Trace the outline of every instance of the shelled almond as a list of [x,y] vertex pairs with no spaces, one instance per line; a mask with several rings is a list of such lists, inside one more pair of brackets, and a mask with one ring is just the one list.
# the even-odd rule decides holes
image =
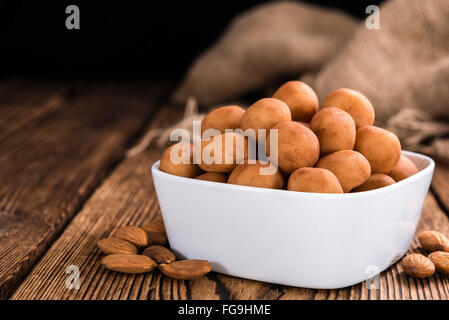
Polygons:
[[106,256],[102,258],[101,263],[108,270],[124,273],[132,274],[136,274],[152,272],[158,265],[162,273],[170,277],[181,280],[194,279],[203,276],[212,270],[212,266],[207,260],[184,260],[176,261],[176,256],[171,250],[163,246],[168,244],[165,228],[162,218],[158,217],[151,222],[140,227],[136,226],[124,226],[112,232],[111,236],[97,241],[97,246]]
[[436,270],[442,273],[449,274],[449,241],[447,236],[441,232],[428,230],[419,233],[417,237],[423,249],[427,251],[432,252],[426,257],[421,254],[410,254],[403,258],[401,264],[404,272],[410,276],[417,278],[424,278],[433,275]]
[[138,253],[138,249],[131,243],[125,240],[124,240],[117,238],[105,238],[105,239],[98,240],[97,245],[103,253],[108,254],[136,254]]
[[162,223],[156,220],[156,221],[145,224],[141,227],[146,233],[147,235],[148,245],[160,245],[164,246],[168,243],[168,239],[166,235],[165,228],[162,221]]
[[112,237],[117,238],[128,241],[129,242],[140,248],[141,247],[146,247],[148,244],[148,236],[145,230],[136,226],[126,226],[118,229],[112,234]]
[[440,232],[436,231],[424,231],[419,234],[418,235],[418,239],[423,249],[424,249],[430,252],[437,251],[445,251],[449,252],[449,238],[445,235]]
[[433,263],[438,271],[442,273],[449,274],[449,252],[440,251],[436,251],[436,252],[431,253],[428,257]]
[[162,246],[158,245],[152,245],[148,247],[142,252],[142,255],[145,255],[151,258],[160,264],[165,263],[169,263],[173,262],[177,259],[176,258],[175,254],[168,249]]
[[419,254],[411,254],[402,259],[402,266],[406,274],[413,277],[418,278],[425,278],[431,276],[435,271],[435,267],[431,260],[423,255]]
[[180,260],[167,264],[160,264],[159,268],[163,274],[172,278],[180,280],[189,280],[198,278],[203,276],[211,271],[212,267],[209,261],[205,260]]
[[150,272],[157,267],[157,263],[149,257],[143,255],[129,254],[112,254],[104,257],[101,262],[105,267],[110,270],[124,273],[135,274],[145,273]]

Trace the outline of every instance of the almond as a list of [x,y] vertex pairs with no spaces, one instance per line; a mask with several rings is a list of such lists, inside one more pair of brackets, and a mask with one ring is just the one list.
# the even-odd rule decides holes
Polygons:
[[158,216],[152,221],[143,225],[142,228],[148,232],[155,232],[162,233],[166,233],[166,232],[163,220],[161,216]]
[[159,268],[163,274],[169,277],[180,280],[186,280],[195,279],[203,276],[211,271],[212,267],[208,260],[181,260],[180,261],[176,261],[169,264],[163,264],[159,265]]
[[112,254],[104,257],[101,261],[105,268],[114,271],[125,273],[134,274],[138,274],[150,272],[158,265],[154,260],[149,257],[141,255],[117,254]]
[[402,259],[401,264],[406,274],[413,277],[418,278],[425,278],[431,276],[435,271],[435,267],[431,260],[423,255],[419,254],[411,254]]
[[445,251],[449,252],[449,239],[443,234],[437,231],[423,231],[418,235],[418,239],[421,244],[422,248],[426,250],[431,252],[436,251]]
[[442,273],[449,274],[449,252],[437,251],[432,253],[427,257],[433,262],[433,263],[438,271]]
[[157,227],[158,225],[159,231],[160,233],[164,233],[165,234],[166,232],[165,227],[162,216],[158,215],[160,216],[157,216],[153,221],[153,225],[154,223]]
[[148,244],[148,237],[147,233],[143,229],[136,226],[127,226],[120,228],[113,233],[111,237],[122,239],[127,241],[137,246],[138,247],[146,247]]
[[158,245],[153,245],[148,247],[141,253],[144,255],[148,256],[154,260],[159,264],[164,263],[168,264],[176,260],[176,257],[174,253],[168,249],[162,246]]
[[108,254],[137,254],[138,252],[137,248],[131,243],[125,240],[124,240],[117,238],[105,238],[105,239],[98,240],[97,245],[103,253]]
[[163,233],[153,232],[149,232],[147,233],[148,239],[148,244],[151,245],[167,245],[168,241],[167,235]]
[[165,232],[165,228],[161,219],[156,219],[156,220],[152,222],[143,225],[141,228],[147,232],[148,240],[148,244],[153,245],[165,245],[168,243],[168,239],[166,234]]

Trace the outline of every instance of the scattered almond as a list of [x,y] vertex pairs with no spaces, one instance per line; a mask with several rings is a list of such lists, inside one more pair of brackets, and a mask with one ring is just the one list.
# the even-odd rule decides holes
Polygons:
[[440,251],[436,251],[436,252],[431,253],[428,257],[433,263],[438,271],[447,274],[449,274],[449,252]]
[[167,264],[172,262],[176,260],[176,257],[174,253],[168,249],[162,246],[158,245],[152,245],[148,247],[141,253],[144,255],[148,256],[160,264],[163,263]]
[[195,279],[203,276],[211,271],[212,267],[208,260],[180,260],[167,264],[163,264],[159,265],[159,268],[163,274],[169,277],[180,280],[186,280]]
[[112,234],[112,238],[113,237],[125,240],[137,246],[138,247],[145,247],[149,244],[148,240],[148,236],[146,232],[143,229],[136,226],[126,226],[118,229]]
[[142,229],[143,229],[148,232],[155,232],[162,233],[166,233],[165,227],[163,222],[162,217],[158,216],[152,221],[143,225],[142,224]]
[[424,249],[431,252],[436,251],[445,251],[449,252],[449,239],[443,234],[437,231],[423,231],[418,235],[418,239],[423,249]]
[[160,215],[156,217],[153,221],[154,224],[159,227],[159,230],[160,232],[165,234],[166,232],[165,227],[162,216],[161,217]]
[[148,223],[142,226],[143,227],[141,228],[147,232],[148,242],[149,245],[165,245],[168,243],[168,239],[166,234],[165,232],[165,228],[161,219],[156,218],[153,222]]
[[406,274],[413,277],[418,278],[425,278],[431,276],[435,271],[435,267],[431,260],[423,255],[419,254],[411,254],[402,259],[401,264]]
[[98,240],[97,245],[103,253],[108,254],[137,254],[138,252],[137,248],[131,243],[125,240],[124,240],[117,238],[105,238],[105,239]]
[[[169,277],[181,280],[195,279],[203,276],[212,270],[212,266],[207,260],[186,260],[176,261],[175,253],[162,246],[168,243],[165,227],[161,215],[151,222],[146,224],[141,227],[131,226],[127,226],[120,228],[113,232],[110,238],[101,239],[97,243],[98,246],[104,253],[109,254],[100,261],[105,268],[113,271],[125,273],[136,274],[151,272],[159,264],[159,268],[163,274]],[[140,256],[138,253],[140,248],[147,247]]]
[[149,232],[147,233],[148,237],[148,244],[151,245],[161,245],[163,246],[168,244],[168,239],[166,235],[167,234],[155,232]]
[[103,258],[101,262],[104,266],[106,268],[110,270],[125,273],[134,274],[138,274],[150,272],[158,265],[154,260],[147,256],[141,255],[117,254],[113,254],[107,256]]

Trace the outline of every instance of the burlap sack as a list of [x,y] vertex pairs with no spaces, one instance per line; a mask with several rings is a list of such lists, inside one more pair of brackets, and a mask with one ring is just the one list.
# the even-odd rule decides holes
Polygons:
[[173,98],[181,102],[194,95],[201,105],[211,105],[226,102],[250,90],[269,86],[272,81],[294,73],[314,88],[321,100],[332,90],[343,86],[362,91],[372,102],[375,107],[377,124],[386,126],[398,134],[405,149],[417,150],[449,159],[449,124],[445,121],[449,119],[449,0],[390,0],[380,7],[380,30],[367,30],[364,20],[355,24],[353,19],[344,14],[299,3],[287,2],[276,2],[258,7],[237,17],[218,42],[195,61]]

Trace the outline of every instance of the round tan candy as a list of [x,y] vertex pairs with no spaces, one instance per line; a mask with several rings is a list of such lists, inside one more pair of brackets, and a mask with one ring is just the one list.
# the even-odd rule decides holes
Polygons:
[[355,144],[356,132],[356,127],[353,118],[346,112],[340,109],[333,107],[329,107],[320,110],[312,119],[310,126],[312,130],[318,137],[320,144],[320,153],[323,155],[342,150],[352,150]]
[[387,174],[393,170],[400,158],[401,154],[401,145],[399,140],[396,135],[384,129],[373,126],[365,126],[358,129],[356,135],[356,141],[354,149],[355,150],[363,154],[370,164],[372,172],[383,173]]
[[367,159],[363,155],[358,152],[350,150],[344,150],[329,154],[319,160],[316,167],[328,169],[337,177],[344,192],[346,193],[355,188],[363,184],[369,177],[371,173],[370,165]]
[[230,172],[242,161],[247,158],[248,152],[248,141],[244,136],[238,133],[231,132],[211,137],[209,140],[201,140],[201,149],[195,151],[195,158],[198,165],[202,170],[210,172],[219,172],[223,173]]
[[200,175],[195,178],[195,179],[199,180],[217,182],[226,183],[227,181],[227,177],[226,175],[222,173],[212,172],[207,172],[205,173]]
[[234,105],[229,106],[224,106],[211,111],[204,117],[201,123],[201,133],[208,129],[216,129],[224,134],[226,129],[230,129],[234,130],[240,127],[240,122],[242,117],[245,112],[244,108]]
[[[244,163],[239,164],[232,172],[229,177],[228,182],[230,184],[234,184],[248,186],[258,187],[263,188],[282,189],[283,185],[283,177],[279,170],[275,167],[269,163],[258,161],[254,164],[248,163],[246,160]],[[273,174],[262,174],[261,168],[272,169]]]
[[291,120],[291,115],[290,110],[286,103],[278,99],[272,98],[263,98],[251,105],[243,115],[241,121],[240,126],[243,131],[246,131],[248,129],[254,129],[257,135],[259,129],[265,129],[267,134],[272,127],[278,123],[282,121]]
[[299,81],[289,81],[283,85],[274,93],[273,98],[277,98],[283,101],[287,104],[290,109],[292,117],[292,120],[298,121],[309,122],[318,109],[318,98],[316,94],[312,88],[303,82]]
[[379,173],[372,173],[368,179],[363,184],[358,187],[353,189],[352,192],[360,192],[372,190],[388,186],[393,184],[396,182],[391,177],[385,174]]
[[372,125],[374,122],[375,114],[374,109],[371,103],[364,95],[357,91],[351,89],[345,88],[341,88],[331,92],[325,99],[322,104],[322,108],[330,107],[334,107],[339,108],[349,113],[353,118],[355,122],[357,128],[367,125]]
[[[277,163],[282,172],[289,174],[298,169],[304,167],[313,167],[319,158],[319,141],[315,134],[305,126],[297,122],[291,121],[285,121],[279,123],[272,128],[277,130],[278,134],[278,156]],[[274,157],[275,156],[270,154],[271,143],[269,138],[267,141],[267,153]],[[276,159],[270,159],[275,163],[276,163]]]
[[[199,175],[201,171],[197,164],[194,164],[193,159],[193,148],[192,144],[188,143],[178,143],[171,146],[165,150],[161,157],[159,169],[164,172],[183,177],[193,178]],[[173,154],[170,153],[173,151]]]
[[326,169],[320,168],[303,167],[293,172],[289,177],[287,189],[293,191],[305,192],[320,193],[343,193],[342,188],[336,176],[330,171]]
[[407,178],[415,174],[419,171],[415,164],[406,156],[401,154],[399,161],[397,163],[393,169],[389,174],[396,182],[398,182]]

